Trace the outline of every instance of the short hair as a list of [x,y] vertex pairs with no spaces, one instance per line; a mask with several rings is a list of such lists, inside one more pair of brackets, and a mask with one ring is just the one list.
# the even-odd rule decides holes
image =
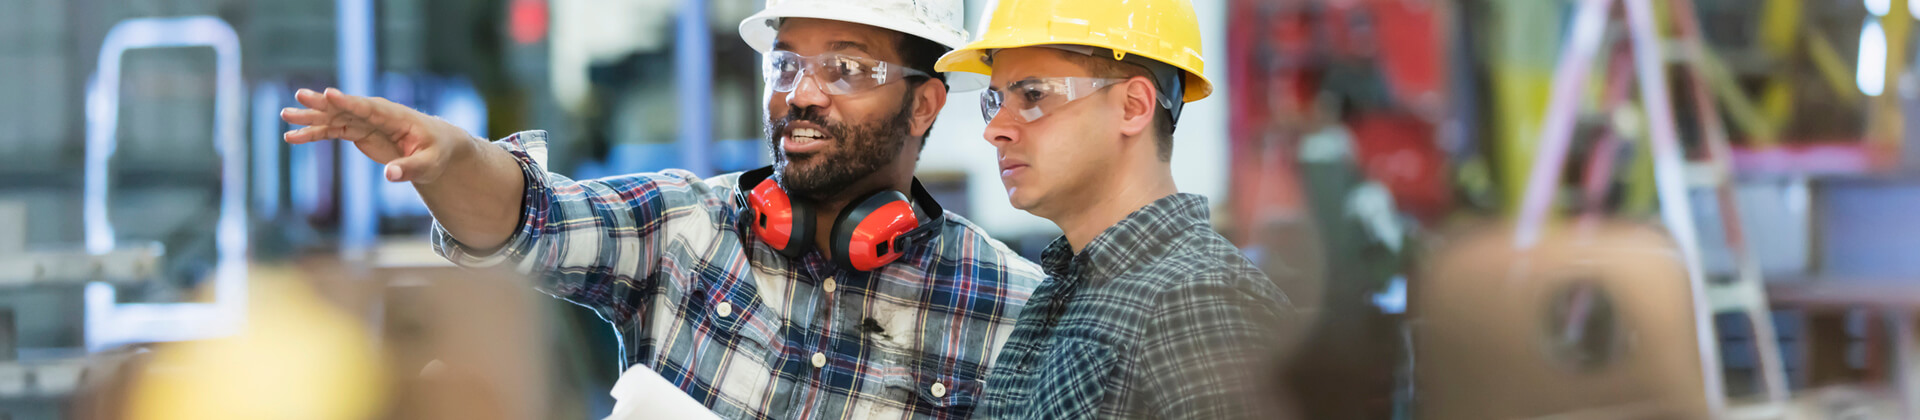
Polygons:
[[[1144,77],[1156,86],[1154,90],[1156,95],[1169,95],[1153,83],[1155,76],[1145,67],[1119,60],[1109,59],[1101,54],[1089,55],[1063,50],[1055,50],[1068,60],[1080,66],[1094,77],[1107,78],[1121,78]],[[1155,111],[1152,128],[1158,158],[1164,161],[1170,161],[1172,148],[1172,134],[1174,130],[1174,121],[1170,111],[1161,107],[1157,101],[1151,107]]]

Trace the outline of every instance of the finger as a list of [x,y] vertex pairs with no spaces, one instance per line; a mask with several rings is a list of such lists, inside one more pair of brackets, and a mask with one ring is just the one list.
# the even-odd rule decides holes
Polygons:
[[293,108],[289,107],[282,110],[280,114],[281,118],[288,123],[298,125],[308,126],[327,125],[334,119],[331,114],[323,111],[309,109]]
[[317,141],[333,139],[327,136],[328,126],[320,125],[322,126],[311,126],[286,132],[283,136],[284,141],[290,144],[298,145]]
[[376,111],[366,98],[348,94],[333,88],[328,88],[324,93],[325,103],[347,113],[363,119],[367,118]]
[[328,125],[331,129],[327,132],[333,136],[331,137],[353,142],[358,142],[371,139],[376,134],[372,127],[363,122],[353,121],[345,121],[338,124]]
[[407,125],[402,115],[412,112],[412,110],[383,98],[348,95],[336,89],[329,89],[325,94],[328,103],[349,114],[364,121],[377,131],[386,132],[395,132],[406,131]]
[[326,111],[332,110],[332,107],[325,99],[321,93],[308,89],[301,89],[296,92],[295,98],[297,102],[311,109]]

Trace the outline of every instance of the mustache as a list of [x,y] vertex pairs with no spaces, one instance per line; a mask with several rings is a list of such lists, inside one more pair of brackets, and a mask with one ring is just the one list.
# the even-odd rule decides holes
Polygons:
[[842,125],[827,121],[824,116],[820,115],[820,108],[814,107],[790,107],[789,112],[784,116],[771,119],[768,125],[767,136],[770,142],[777,142],[779,134],[787,132],[790,126],[796,122],[807,122],[818,126],[829,136],[833,138],[840,138],[840,133],[845,130]]

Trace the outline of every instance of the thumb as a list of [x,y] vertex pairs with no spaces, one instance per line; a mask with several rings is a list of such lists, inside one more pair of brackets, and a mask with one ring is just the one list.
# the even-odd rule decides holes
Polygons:
[[403,182],[410,181],[418,183],[428,183],[436,179],[440,172],[433,157],[428,155],[433,152],[424,151],[415,154],[398,158],[388,162],[384,170],[385,178],[391,182]]

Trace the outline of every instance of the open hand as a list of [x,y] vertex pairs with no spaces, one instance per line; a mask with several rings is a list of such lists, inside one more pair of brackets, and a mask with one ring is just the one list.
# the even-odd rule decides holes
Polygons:
[[471,135],[448,122],[381,98],[349,95],[331,87],[323,93],[302,89],[296,93],[296,100],[306,108],[285,108],[280,115],[288,123],[307,126],[284,134],[284,140],[290,144],[303,144],[322,140],[337,139],[351,142],[367,157],[386,165],[385,177],[392,182],[412,181],[418,184],[429,184],[438,179],[450,162],[475,144]]

